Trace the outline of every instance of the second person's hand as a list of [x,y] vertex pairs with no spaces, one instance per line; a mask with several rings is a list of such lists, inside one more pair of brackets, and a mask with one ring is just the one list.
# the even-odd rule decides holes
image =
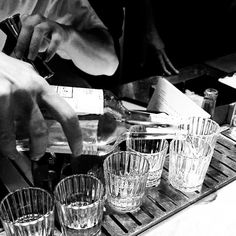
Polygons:
[[178,74],[179,72],[174,66],[168,57],[164,49],[158,50],[160,49],[153,49],[156,50],[157,57],[160,64],[161,64],[161,68],[162,68],[165,74],[169,76],[173,74]]
[[21,28],[15,49],[14,51],[17,58],[20,59],[24,56],[31,60],[34,60],[38,54],[38,52],[45,52],[45,61],[49,61],[54,55],[60,46],[64,42],[68,40],[68,35],[66,30],[66,26],[63,26],[55,22],[50,20],[39,14],[34,15],[23,15],[21,18]]

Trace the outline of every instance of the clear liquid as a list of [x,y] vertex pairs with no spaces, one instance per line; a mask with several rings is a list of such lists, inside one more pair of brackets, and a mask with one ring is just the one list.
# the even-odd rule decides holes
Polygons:
[[53,236],[54,228],[54,216],[53,212],[50,213],[46,215],[38,214],[31,214],[25,215],[19,218],[13,223],[7,223],[5,222],[3,223],[5,227],[7,236]]
[[101,229],[101,224],[99,224],[94,226],[89,228],[90,227],[86,228],[79,228],[81,229],[76,228],[76,229],[64,226],[62,229],[63,235],[64,236],[79,236],[77,235],[82,236],[99,236],[101,234],[100,227]]
[[160,169],[154,170],[149,172],[148,178],[147,182],[146,187],[158,186],[160,183],[162,171],[163,167],[160,167]]
[[169,179],[169,180],[173,187],[185,192],[192,192],[197,190],[200,191],[203,182],[210,162],[210,157],[202,157],[194,159],[195,158],[187,158],[183,156],[179,155],[175,155],[177,156],[172,156],[172,158],[170,158]]
[[116,211],[120,213],[130,212],[134,212],[137,211],[142,203],[142,199],[144,195],[145,194],[141,194],[141,195],[134,197],[129,197],[123,198],[118,196],[114,197],[115,196],[109,196],[108,199],[108,203],[111,208]]
[[65,210],[63,210],[64,214],[63,221],[61,218],[62,231],[64,236],[71,236],[76,235],[87,236],[100,235],[100,233],[103,211],[103,204],[99,203],[95,203],[92,207],[90,202],[82,201],[76,201],[78,202],[74,202],[69,205],[64,205],[60,206]]
[[147,175],[146,177],[142,177],[137,174],[135,176],[135,171],[133,171],[132,174],[123,175],[122,177],[118,176],[114,176],[107,174],[107,178],[106,176],[107,181],[106,186],[107,184],[107,199],[108,203],[112,209],[121,213],[126,212],[132,212],[137,210],[141,204],[142,203],[142,199],[145,193],[146,179]]

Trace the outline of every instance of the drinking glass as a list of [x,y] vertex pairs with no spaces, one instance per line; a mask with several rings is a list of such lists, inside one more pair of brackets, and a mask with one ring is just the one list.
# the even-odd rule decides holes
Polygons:
[[192,140],[186,139],[180,139],[172,140],[170,144],[169,163],[169,180],[172,186],[177,189],[181,191],[186,192],[200,191],[208,168],[212,157],[212,148],[210,144],[206,140],[196,137]]
[[56,187],[54,192],[57,210],[63,236],[81,235],[82,236],[96,236],[101,234],[101,227],[105,197],[104,194],[104,189],[103,185],[100,180],[93,176],[82,174],[77,175],[72,175],[65,178],[60,181]]
[[[168,146],[168,142],[166,139],[136,138],[127,138],[126,143],[127,149],[136,153],[146,158],[149,162],[150,167],[146,186],[148,187],[157,186],[159,185],[161,178],[161,176],[165,159],[167,154]],[[132,132],[142,127],[137,126],[133,126]]]
[[53,236],[54,228],[54,202],[52,196],[46,191],[40,188],[30,187],[20,189],[8,194],[2,201],[0,205],[0,215],[3,226],[7,236]]
[[213,149],[211,150],[213,151],[218,137],[220,133],[220,126],[214,121],[212,119],[200,117],[190,117],[180,124],[178,128],[181,130],[185,130],[187,132],[185,136],[185,138],[191,139],[196,138],[200,138],[205,140],[211,145]]
[[145,194],[145,189],[148,175],[149,167],[149,162],[145,157],[141,156],[136,153],[129,151],[120,151],[113,153],[106,158],[103,164],[104,170],[104,174],[106,186],[107,202],[110,207],[114,210],[120,213],[131,212],[137,211],[142,203],[142,200]]

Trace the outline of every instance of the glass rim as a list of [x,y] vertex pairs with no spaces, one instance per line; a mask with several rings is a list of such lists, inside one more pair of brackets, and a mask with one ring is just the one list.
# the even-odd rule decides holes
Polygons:
[[[144,155],[149,156],[157,154],[161,154],[166,151],[168,150],[169,144],[167,140],[165,139],[154,139],[157,140],[163,140],[164,142],[164,148],[160,151],[152,153],[147,153],[138,151],[128,146],[127,146],[132,152],[137,153],[140,155]],[[145,139],[139,138],[141,139],[133,139],[136,140],[144,140],[148,141],[149,140],[153,140],[151,139]],[[130,140],[133,138],[129,138]]]
[[[50,199],[52,203],[52,205],[50,209],[46,211],[48,212],[44,214],[44,215],[52,211],[54,211],[54,207],[55,207],[54,203],[54,199],[51,193],[50,193],[46,190],[42,188],[38,187],[24,187],[20,188],[8,193],[1,201],[0,204],[0,219],[3,221],[7,221],[2,217],[2,213],[3,214],[1,210],[2,210],[3,204],[5,203],[6,199],[10,197],[11,196],[15,195],[16,193],[21,192],[25,190],[36,190],[46,193],[47,195]],[[9,222],[13,222],[11,221],[9,220]]]
[[220,125],[215,121],[210,118],[194,116],[190,116],[192,117],[188,117],[181,122],[178,126],[183,126],[183,131],[187,125],[191,125],[191,120],[196,119],[201,120],[205,120],[210,123],[215,126],[213,132],[212,132],[208,134],[198,134],[189,132],[186,134],[181,134],[184,136],[188,136],[205,137],[207,138],[217,136],[220,134]]
[[185,124],[183,122],[188,121],[195,119],[207,120],[209,122],[213,124],[217,127],[217,130],[221,129],[220,128],[220,126],[217,122],[210,118],[198,116],[189,116],[191,117],[184,118],[183,121],[182,123],[181,121],[180,125]]
[[93,179],[97,181],[102,188],[102,191],[101,198],[99,198],[95,201],[92,203],[87,204],[89,205],[84,206],[80,206],[79,209],[85,209],[93,207],[94,205],[100,203],[98,202],[104,201],[106,197],[104,185],[101,180],[94,176],[89,174],[74,174],[66,177],[59,181],[54,190],[54,196],[55,202],[57,202],[61,204],[61,202],[58,198],[58,193],[57,191],[59,187],[61,184],[69,179],[73,179],[77,177],[88,177]]
[[[105,166],[105,162],[108,162],[108,158],[109,159],[116,154],[121,153],[130,153],[141,158],[145,160],[146,163],[147,161],[147,168],[146,168],[147,170],[141,174],[144,175],[145,175],[149,173],[150,168],[150,164],[147,158],[146,157],[139,154],[133,151],[117,151],[112,153],[108,156],[107,156],[105,160],[104,159],[103,167]],[[115,174],[111,171],[104,168],[104,172],[106,171],[108,173],[112,175],[118,176],[119,175]],[[120,176],[121,178],[123,177],[121,176]]]
[[[209,137],[212,136],[219,135],[220,131],[220,126],[217,122],[210,118],[206,117],[199,116],[195,116],[177,117],[176,115],[176,119],[178,119],[178,121],[175,125],[177,126],[175,127],[179,127],[183,126],[183,129],[188,125],[190,124],[191,126],[191,120],[205,120],[210,123],[210,124],[215,126],[214,132],[213,132],[209,134],[197,134],[198,135],[201,136],[205,136]],[[135,124],[137,125],[133,125],[128,129],[127,134],[134,133],[140,132],[135,130],[135,128],[141,127],[142,128],[149,127],[149,126],[141,124]],[[159,139],[164,139],[163,137]],[[195,136],[196,134],[192,134]],[[188,134],[191,135],[191,134],[192,133]]]
[[[198,138],[202,141],[199,142],[204,142],[207,146],[209,150],[205,156],[204,158],[208,158],[207,157],[212,155],[214,150],[214,149],[210,143],[209,142],[209,141],[202,139],[199,137],[195,137]],[[173,151],[173,149],[171,148],[174,144],[174,143],[179,141],[183,144],[185,142],[189,142],[185,139],[173,139],[170,143],[170,147],[169,156],[171,152],[175,152],[176,152],[175,150]],[[188,155],[182,155],[181,153],[181,156],[183,156],[187,159],[197,159],[193,157],[189,157]]]

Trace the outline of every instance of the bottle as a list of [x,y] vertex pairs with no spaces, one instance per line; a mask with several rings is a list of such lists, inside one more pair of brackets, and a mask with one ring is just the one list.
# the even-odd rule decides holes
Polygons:
[[[7,38],[4,46],[2,50],[2,51],[8,55],[11,55],[16,45],[17,40],[21,27],[20,14],[16,14],[0,22],[0,29],[6,34]],[[39,54],[38,54],[35,60],[33,61],[28,59],[24,57],[23,60],[31,64],[34,68],[43,78],[47,79],[51,78],[54,74],[53,72],[48,66],[42,59]]]
[[[157,114],[144,111],[132,111],[123,106],[121,100],[114,95],[111,91],[99,89],[57,86],[52,86],[58,94],[66,100],[77,113],[83,136],[83,154],[90,155],[102,156],[107,154],[114,150],[127,137],[128,131],[131,125],[148,125],[153,127],[155,131],[151,132],[154,137],[162,135],[169,138],[177,133],[176,126],[177,118],[173,119],[164,113]],[[43,111],[44,116],[46,119],[49,131],[48,146],[48,152],[62,153],[66,153],[70,154],[70,150],[65,136],[59,123],[51,118],[50,115]],[[17,140],[17,146],[18,150],[23,151],[28,149],[28,140]],[[147,136],[141,132],[139,137],[150,137],[150,132]]]
[[212,120],[213,118],[214,120],[214,114],[216,105],[216,101],[218,96],[218,91],[216,89],[212,88],[209,88],[204,91],[204,97],[203,101],[202,106],[203,109],[210,114]]
[[[71,87],[65,86],[52,86],[55,91],[69,103],[76,112],[79,117],[85,119],[82,117],[88,118],[90,114],[90,116],[105,114],[109,113],[117,121],[123,122],[134,125],[135,124],[154,125],[154,124],[158,125],[170,124],[170,119],[167,119],[167,114],[163,113],[158,114],[142,110],[129,110],[122,104],[121,100],[110,91],[108,90],[97,89],[87,88]],[[174,122],[174,120],[171,121]]]

